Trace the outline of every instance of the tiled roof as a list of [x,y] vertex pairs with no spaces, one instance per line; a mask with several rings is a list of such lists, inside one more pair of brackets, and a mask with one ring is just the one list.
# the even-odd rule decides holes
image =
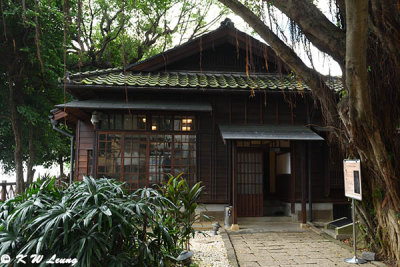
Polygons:
[[[99,71],[89,72],[71,75],[69,83],[76,85],[111,86],[118,86],[144,87],[201,88],[214,89],[212,88],[227,89],[256,89],[300,91],[309,90],[309,87],[299,79],[292,76],[287,76],[279,74],[251,74],[248,76],[244,73],[218,72],[141,72],[137,73],[129,72],[125,74],[118,69],[110,69]],[[342,89],[342,83],[340,79],[336,78],[331,78],[327,80],[328,86],[333,90],[338,91]]]

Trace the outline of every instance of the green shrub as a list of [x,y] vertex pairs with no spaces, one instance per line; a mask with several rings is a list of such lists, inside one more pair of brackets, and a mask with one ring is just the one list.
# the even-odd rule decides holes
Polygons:
[[189,250],[189,242],[190,238],[194,237],[195,232],[193,228],[193,223],[198,220],[198,215],[194,214],[198,205],[198,201],[203,188],[199,182],[192,187],[190,187],[187,181],[179,176],[176,177],[170,176],[169,181],[161,188],[162,195],[166,197],[171,202],[175,204],[168,207],[166,213],[169,217],[166,221],[171,232],[174,240],[180,247],[185,247],[185,249]]
[[202,188],[199,183],[190,189],[186,181],[178,177],[172,177],[168,183],[158,191],[150,188],[140,189],[131,194],[127,194],[122,188],[122,184],[112,179],[96,179],[84,177],[82,182],[77,182],[64,189],[60,189],[55,186],[55,179],[40,180],[32,184],[24,194],[0,204],[0,255],[7,253],[14,259],[19,254],[38,254],[46,256],[43,261],[55,254],[60,258],[77,258],[78,262],[75,266],[174,266],[174,260],[188,244],[190,237],[194,235],[193,225],[194,213]]

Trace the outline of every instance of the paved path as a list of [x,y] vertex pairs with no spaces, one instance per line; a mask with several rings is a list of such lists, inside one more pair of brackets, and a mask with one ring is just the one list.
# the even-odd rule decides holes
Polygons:
[[[354,264],[345,264],[343,259],[352,257],[352,253],[348,249],[344,248],[332,241],[324,238],[311,231],[307,230],[302,232],[276,232],[240,233],[231,232],[229,233],[240,267],[265,266],[344,266],[354,267]],[[362,264],[363,267],[376,266],[371,264]]]

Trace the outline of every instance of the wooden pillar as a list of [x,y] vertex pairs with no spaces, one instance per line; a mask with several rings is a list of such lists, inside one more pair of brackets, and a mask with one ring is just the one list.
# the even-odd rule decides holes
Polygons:
[[94,134],[94,144],[93,157],[93,161],[92,174],[93,178],[97,179],[98,178],[97,175],[98,155],[98,128],[96,124],[93,126]]
[[322,152],[324,164],[324,195],[325,197],[329,197],[330,193],[330,172],[329,155],[330,151],[326,143],[325,142],[322,146]]
[[[74,171],[74,175],[73,179],[76,180],[80,179],[79,178],[79,170],[80,164],[79,160],[80,142],[80,131],[81,125],[80,127],[81,121],[82,120],[78,120],[76,127],[76,132],[75,137],[76,135],[75,142],[75,162]],[[93,174],[89,174],[87,175],[91,175]]]
[[237,213],[238,209],[237,194],[238,190],[237,189],[237,152],[236,141],[232,141],[232,153],[233,177],[232,185],[233,209],[233,224],[237,224]]
[[295,154],[296,152],[295,148],[296,144],[295,142],[290,142],[291,154],[291,214],[294,214],[295,212],[296,193],[296,158]]
[[228,197],[230,205],[234,206],[233,205],[233,201],[232,196],[233,196],[232,191],[233,172],[232,168],[233,168],[232,162],[233,164],[232,155],[232,140],[227,140],[227,168],[228,186]]
[[306,222],[306,218],[307,212],[306,214],[307,188],[306,172],[307,168],[307,158],[306,147],[304,142],[303,141],[301,147],[303,151],[303,156],[301,162],[302,166],[301,181],[301,198],[302,200],[301,205],[302,223],[305,224]]
[[307,154],[306,152],[307,157],[306,159],[307,163],[307,167],[308,185],[308,193],[309,211],[309,221],[312,222],[312,185],[311,166],[311,141],[307,141],[307,145],[306,143],[307,149],[306,147]]

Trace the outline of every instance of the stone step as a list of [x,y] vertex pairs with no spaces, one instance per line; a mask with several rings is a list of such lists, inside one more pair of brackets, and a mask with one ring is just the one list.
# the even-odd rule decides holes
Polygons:
[[247,224],[265,222],[292,222],[292,217],[290,216],[266,216],[262,217],[239,217],[238,219],[239,225],[240,223],[244,224],[243,223]]

